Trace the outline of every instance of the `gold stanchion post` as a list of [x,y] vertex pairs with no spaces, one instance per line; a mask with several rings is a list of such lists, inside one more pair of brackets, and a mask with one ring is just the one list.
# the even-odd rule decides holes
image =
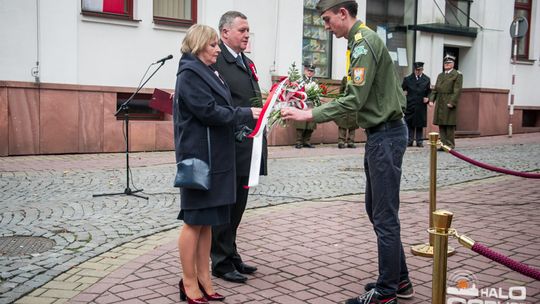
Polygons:
[[432,283],[432,304],[442,304],[446,303],[447,264],[448,240],[453,214],[451,212],[444,210],[438,210],[433,213],[433,227],[429,231],[431,236],[433,236],[434,244],[433,280]]
[[[429,228],[433,228],[433,219],[432,215],[436,208],[436,201],[437,179],[437,152],[439,141],[439,134],[435,132],[429,133],[430,151],[430,179],[429,202]],[[431,234],[429,237],[429,243],[425,243],[412,246],[411,251],[413,255],[432,258],[433,256],[433,237]],[[454,254],[455,250],[450,246],[448,249],[448,255],[450,256]]]

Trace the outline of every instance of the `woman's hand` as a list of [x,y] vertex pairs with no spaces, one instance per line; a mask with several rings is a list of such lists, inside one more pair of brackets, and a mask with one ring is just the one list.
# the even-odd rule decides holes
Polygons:
[[254,119],[257,120],[259,117],[262,111],[262,108],[251,107],[253,108],[251,108],[252,114]]

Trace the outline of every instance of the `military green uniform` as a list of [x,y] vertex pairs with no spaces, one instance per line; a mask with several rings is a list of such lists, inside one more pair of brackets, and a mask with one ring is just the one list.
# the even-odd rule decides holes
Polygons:
[[[334,120],[338,127],[338,148],[345,148],[346,143],[348,147],[354,148],[355,146],[354,144],[355,132],[359,127],[357,122],[356,113],[345,113],[340,117]],[[340,85],[340,94],[344,94],[347,83],[347,77],[344,77]]]
[[406,105],[406,100],[398,82],[397,73],[394,67],[393,62],[382,40],[378,38],[377,34],[358,21],[351,30],[348,36],[348,48],[350,52],[350,60],[351,64],[348,73],[349,79],[342,97],[313,109],[313,121],[319,123],[337,119],[347,113],[355,113],[357,125],[365,129],[374,127],[382,123],[401,119]]
[[[312,146],[310,142],[312,134],[316,128],[317,124],[314,122],[293,122],[294,126],[296,130],[296,147],[300,147],[303,146],[308,147]],[[306,104],[308,108],[314,108],[314,104],[311,100],[306,100]],[[305,84],[309,83],[315,81],[311,79],[306,79],[306,77],[302,77]]]
[[[430,96],[430,100],[435,102],[435,106],[433,123],[439,126],[441,141],[444,144],[454,148],[455,144],[454,137],[457,118],[457,110],[463,82],[463,75],[458,71],[454,69],[447,73],[443,72],[439,74],[434,88]],[[449,109],[448,104],[451,104],[453,107]]]

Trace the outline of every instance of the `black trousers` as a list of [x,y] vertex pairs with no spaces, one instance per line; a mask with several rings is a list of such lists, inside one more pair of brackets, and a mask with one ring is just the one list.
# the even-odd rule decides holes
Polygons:
[[407,123],[408,131],[408,144],[411,144],[411,146],[413,142],[416,138],[416,143],[419,144],[423,143],[423,128],[421,127],[414,127],[408,124]]
[[236,239],[237,231],[247,204],[248,195],[249,189],[244,188],[248,183],[249,177],[237,177],[237,185],[236,194],[237,199],[235,204],[230,205],[230,222],[227,224],[212,227],[212,243],[211,250],[212,272],[221,275],[235,270],[235,265],[238,265],[243,262],[237,250]]
[[368,135],[365,147],[364,165],[366,178],[365,208],[368,216],[373,226],[377,240],[379,276],[376,285],[377,291],[385,295],[395,295],[400,281],[410,278],[401,238],[401,231],[399,215],[401,172],[402,164],[407,142],[407,128],[403,125],[398,127],[391,128]]

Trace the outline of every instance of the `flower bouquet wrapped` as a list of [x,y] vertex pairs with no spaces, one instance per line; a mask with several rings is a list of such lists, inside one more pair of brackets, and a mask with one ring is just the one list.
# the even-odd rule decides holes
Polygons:
[[[321,102],[320,98],[327,92],[326,86],[320,85],[313,81],[308,82],[304,82],[294,62],[293,62],[288,72],[288,77],[281,78],[279,83],[285,81],[283,88],[276,94],[279,94],[275,103],[270,113],[268,120],[268,128],[271,129],[274,125],[278,124],[282,126],[286,126],[286,121],[281,118],[281,109],[287,107],[293,107],[304,110],[308,108],[308,105],[315,107],[319,106]],[[276,84],[271,88],[274,90],[278,84]]]

